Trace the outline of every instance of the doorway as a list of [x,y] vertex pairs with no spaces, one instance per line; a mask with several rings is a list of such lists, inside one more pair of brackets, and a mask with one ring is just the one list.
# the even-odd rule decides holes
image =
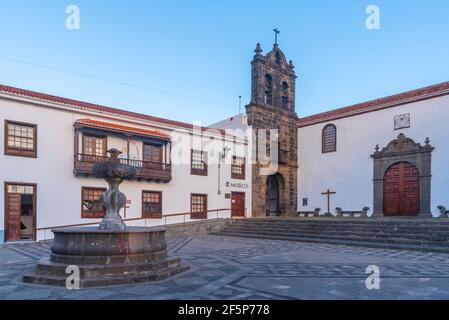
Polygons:
[[5,183],[5,242],[12,241],[32,241],[36,240],[36,184],[9,183]]
[[236,192],[232,192],[231,195],[231,213],[232,217],[245,217],[245,193]]
[[388,169],[384,177],[384,214],[387,216],[417,216],[420,211],[420,180],[419,171],[413,164],[406,162],[401,162],[395,164]]
[[266,192],[267,206],[267,216],[278,216],[279,214],[279,208],[280,188],[278,178],[277,180],[275,176],[269,176],[267,179],[267,188]]

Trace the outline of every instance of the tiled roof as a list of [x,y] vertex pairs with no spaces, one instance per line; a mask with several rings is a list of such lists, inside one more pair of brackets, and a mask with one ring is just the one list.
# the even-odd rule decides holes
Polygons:
[[437,97],[449,94],[449,82],[442,83],[419,89],[382,98],[355,105],[317,114],[298,119],[298,127],[304,127],[319,123],[331,121],[342,118],[353,116],[364,113],[371,112],[419,101]]
[[134,127],[113,123],[107,122],[91,119],[81,119],[76,121],[76,125],[87,125],[85,126],[100,128],[116,130],[120,131],[125,132],[143,135],[147,136],[163,138],[164,139],[169,139],[169,135],[166,134],[159,131],[145,129]]
[[[152,116],[105,106],[79,101],[46,94],[36,92],[4,85],[0,85],[0,93],[42,101],[52,103],[71,106],[94,111],[129,117],[139,120],[145,120],[176,127],[188,129],[192,130],[194,125],[186,123]],[[204,127],[203,130],[207,130],[209,128]]]

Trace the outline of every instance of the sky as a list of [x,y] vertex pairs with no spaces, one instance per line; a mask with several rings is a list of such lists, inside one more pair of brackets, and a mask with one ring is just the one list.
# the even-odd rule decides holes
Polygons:
[[[305,116],[449,80],[449,1],[445,0],[373,0],[369,1],[355,0],[274,1],[266,0],[141,0],[116,1],[112,0],[44,0],[40,1],[18,0],[0,0],[0,83],[22,88],[191,123],[200,121],[202,125],[208,125],[239,113],[239,94],[244,107],[250,100],[251,62],[256,44],[260,42],[265,53],[271,50],[274,40],[273,28],[280,28],[279,44],[288,59],[293,60],[298,78],[296,86],[296,110],[299,116]],[[366,7],[375,4],[380,10],[380,30],[366,29]],[[66,28],[66,7],[75,4],[80,10],[80,27],[77,31]]]

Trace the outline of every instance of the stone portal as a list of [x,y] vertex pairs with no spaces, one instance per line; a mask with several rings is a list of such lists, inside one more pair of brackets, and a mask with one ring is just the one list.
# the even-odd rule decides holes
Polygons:
[[427,138],[424,146],[415,142],[401,133],[398,138],[392,141],[382,150],[377,146],[374,154],[371,156],[374,160],[374,192],[373,217],[398,216],[406,216],[423,218],[432,217],[431,210],[431,156],[434,149],[430,144],[430,139]]

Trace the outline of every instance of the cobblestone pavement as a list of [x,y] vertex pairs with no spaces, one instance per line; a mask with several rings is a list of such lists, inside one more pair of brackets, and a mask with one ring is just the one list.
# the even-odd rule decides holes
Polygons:
[[[180,257],[191,266],[190,270],[164,281],[150,283],[76,290],[24,284],[20,281],[23,273],[32,270],[38,260],[50,253],[49,244],[39,243],[8,245],[0,246],[0,299],[194,299],[374,299],[449,299],[449,254],[442,254],[354,247],[324,244],[313,244],[284,241],[249,239],[218,236],[206,236],[191,238],[168,238],[169,254]],[[369,265],[377,265],[380,269],[381,282],[379,290],[366,290],[365,281],[368,276],[365,272]]]

